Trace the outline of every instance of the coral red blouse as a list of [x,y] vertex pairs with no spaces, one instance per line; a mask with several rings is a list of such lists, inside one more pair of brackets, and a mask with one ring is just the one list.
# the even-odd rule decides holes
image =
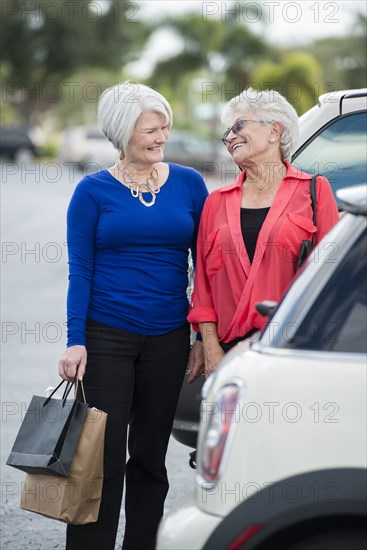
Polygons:
[[291,166],[288,162],[284,162],[287,168],[287,173],[280,186],[258,236],[253,263],[250,262],[242,236],[240,218],[242,186],[246,173],[242,172],[233,184],[213,191],[206,200],[202,214],[199,228],[194,291],[188,320],[198,332],[200,322],[217,322],[217,330],[220,341],[227,342],[244,335],[252,329],[261,329],[267,321],[255,310],[255,304],[264,300],[278,301],[294,275],[297,261],[302,241],[311,238],[315,232],[317,244],[339,219],[337,206],[329,182],[325,177],[318,176],[316,186],[317,228],[313,225],[310,192],[310,174],[304,173]]

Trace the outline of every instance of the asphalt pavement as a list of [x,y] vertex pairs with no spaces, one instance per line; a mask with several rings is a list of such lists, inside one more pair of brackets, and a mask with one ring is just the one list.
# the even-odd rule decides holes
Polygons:
[[[72,166],[60,166],[56,161],[29,164],[0,163],[1,183],[2,254],[1,259],[1,399],[2,407],[1,430],[1,533],[0,546],[2,550],[38,550],[63,549],[65,542],[65,524],[19,509],[21,484],[24,480],[25,474],[5,464],[28,404],[33,394],[43,395],[47,386],[56,386],[59,380],[57,369],[58,361],[65,347],[65,305],[67,285],[67,259],[65,239],[65,214],[70,197],[82,174]],[[166,510],[193,489],[194,475],[188,464],[188,449],[171,438],[167,462],[170,484],[170,488],[166,502]],[[232,173],[220,179],[216,173],[207,182],[210,189],[228,183],[234,179]],[[121,547],[124,519],[122,510],[116,549]]]

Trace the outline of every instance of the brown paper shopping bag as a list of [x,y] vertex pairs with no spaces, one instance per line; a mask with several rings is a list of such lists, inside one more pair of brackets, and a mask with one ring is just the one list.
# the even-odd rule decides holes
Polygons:
[[101,497],[103,477],[103,465],[104,437],[107,417],[106,413],[93,408],[89,408],[87,414],[74,457],[67,477],[38,474],[27,474],[22,489],[20,507],[25,510],[31,511],[67,523],[77,525],[95,522],[98,518]]

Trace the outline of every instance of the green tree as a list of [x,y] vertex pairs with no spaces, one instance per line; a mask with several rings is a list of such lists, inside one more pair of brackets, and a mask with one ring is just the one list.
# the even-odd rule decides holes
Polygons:
[[[190,81],[198,75],[203,81],[202,102],[224,103],[235,95],[240,93],[249,81],[251,72],[258,62],[265,59],[277,59],[278,52],[268,46],[262,37],[252,32],[247,24],[237,17],[234,9],[228,10],[225,20],[213,17],[206,19],[196,13],[188,13],[183,16],[174,18],[166,18],[160,21],[153,30],[165,28],[171,29],[182,41],[182,50],[177,54],[157,63],[149,80],[150,85],[161,88],[165,87],[170,89],[173,101],[187,100],[190,94]],[[240,5],[237,1],[233,6]]]
[[148,32],[144,25],[134,18],[134,4],[127,0],[114,0],[98,4],[90,0],[79,2],[66,2],[62,0],[13,0],[9,8],[3,11],[3,21],[1,37],[2,62],[6,65],[7,79],[2,81],[3,97],[17,108],[24,120],[37,119],[40,113],[54,106],[60,99],[61,86],[69,77],[80,69],[97,67],[112,71],[121,69],[124,64],[134,60],[141,49]]
[[367,86],[367,68],[366,58],[367,32],[367,18],[362,14],[357,14],[355,22],[347,36],[339,37],[331,37],[318,40],[308,48],[308,51],[318,59],[323,68],[325,84],[324,89],[320,88],[320,93],[341,89],[363,88]]
[[265,62],[259,65],[251,74],[251,79],[258,85],[260,89],[275,89],[287,98],[289,102],[293,105],[299,114],[303,113],[315,104],[317,98],[315,98],[315,84],[322,82],[322,67],[314,57],[308,53],[304,52],[286,53],[280,63]]

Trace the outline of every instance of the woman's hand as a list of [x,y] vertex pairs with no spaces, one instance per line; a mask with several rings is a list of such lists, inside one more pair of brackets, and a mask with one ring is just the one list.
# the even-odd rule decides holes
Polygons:
[[213,371],[215,371],[219,363],[225,354],[219,343],[217,344],[207,343],[209,344],[204,346],[205,364],[205,377],[208,378]]
[[216,369],[220,361],[225,354],[219,342],[216,323],[210,322],[206,322],[204,323],[199,323],[200,331],[203,339],[203,343],[205,363],[205,377],[208,378],[212,372]]
[[200,341],[195,341],[192,347],[189,358],[187,372],[189,373],[188,382],[190,384],[195,380],[202,374],[203,374],[205,369],[204,354],[203,343]]
[[59,375],[65,380],[69,381],[73,381],[77,371],[78,373],[78,379],[82,380],[84,375],[87,362],[87,351],[85,346],[79,345],[75,345],[66,349],[59,363]]

